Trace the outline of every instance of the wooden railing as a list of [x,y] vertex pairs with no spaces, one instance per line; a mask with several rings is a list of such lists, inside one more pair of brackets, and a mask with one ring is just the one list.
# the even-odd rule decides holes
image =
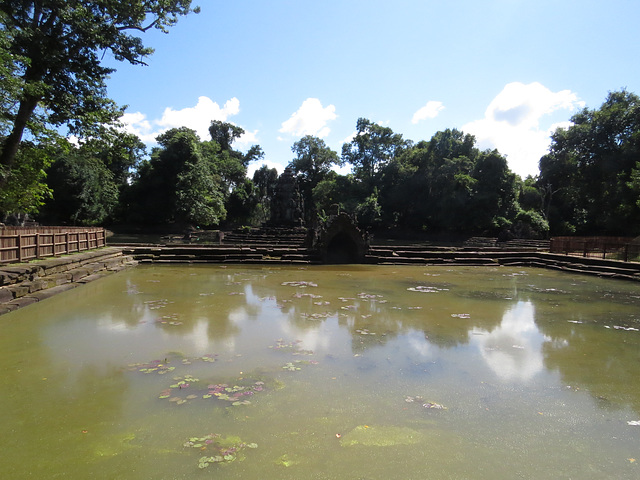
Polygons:
[[605,259],[613,259],[625,261],[640,261],[640,244],[634,243],[634,239],[629,237],[608,237],[604,236],[582,237],[565,236],[563,237],[552,237],[550,243],[550,252],[568,255],[577,255],[585,257],[595,257]]
[[98,248],[106,246],[106,233],[103,227],[0,227],[0,264],[23,262],[35,259],[51,257]]

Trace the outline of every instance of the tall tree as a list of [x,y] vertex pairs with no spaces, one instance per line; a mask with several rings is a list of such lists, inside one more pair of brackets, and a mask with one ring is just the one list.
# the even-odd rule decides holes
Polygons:
[[201,142],[193,130],[184,127],[177,129],[171,129],[156,138],[160,146],[153,151],[150,160],[141,163],[126,198],[130,214],[129,221],[154,224],[167,223],[187,223],[206,226],[217,224],[227,216],[224,204],[225,196],[224,186],[216,169],[215,160],[203,146],[207,142]]
[[118,187],[114,179],[114,175],[107,167],[101,159],[89,148],[69,144],[59,150],[55,160],[47,172],[47,184],[53,190],[52,198],[47,201],[37,217],[41,223],[50,224],[93,225],[104,222],[113,211],[118,201]]
[[105,51],[110,51],[116,60],[144,65],[146,57],[152,53],[152,49],[144,46],[142,40],[134,35],[155,28],[164,32],[177,22],[178,17],[199,10],[191,7],[191,0],[132,0],[125,2],[118,0],[4,0],[0,5],[0,19],[5,45],[4,50],[11,55],[11,64],[8,68],[19,78],[19,86],[10,90],[15,94],[11,102],[4,102],[2,116],[9,119],[10,125],[0,153],[0,189],[5,185],[16,160],[20,143],[26,130],[37,133],[37,125],[33,120],[36,112],[40,115],[42,123],[54,126],[67,125],[71,132],[82,135],[96,125],[112,122],[121,112],[106,95],[105,81],[113,69],[101,65],[101,59]]
[[297,156],[288,164],[298,179],[305,206],[305,220],[310,223],[315,217],[316,213],[313,201],[313,190],[326,176],[331,170],[332,166],[341,163],[337,153],[328,147],[322,139],[309,135],[302,138],[292,146],[292,150]]
[[394,133],[392,129],[376,124],[365,118],[358,118],[356,128],[356,134],[352,141],[344,144],[342,150],[342,161],[353,166],[355,177],[361,181],[365,190],[365,196],[372,194],[380,172],[382,168],[405,148],[410,144],[403,139],[401,134]]

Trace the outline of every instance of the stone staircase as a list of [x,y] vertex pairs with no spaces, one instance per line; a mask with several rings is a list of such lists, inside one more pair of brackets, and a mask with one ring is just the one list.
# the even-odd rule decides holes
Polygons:
[[272,263],[295,264],[315,264],[320,263],[320,259],[316,253],[304,245],[307,235],[306,229],[290,228],[264,227],[247,230],[236,230],[232,232],[225,232],[219,245],[196,245],[192,244],[157,246],[133,246],[125,247],[125,252],[132,255],[142,263]]

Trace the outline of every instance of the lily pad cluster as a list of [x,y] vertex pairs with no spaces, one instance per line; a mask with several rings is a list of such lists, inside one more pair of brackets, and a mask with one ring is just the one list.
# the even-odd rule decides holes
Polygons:
[[239,458],[242,459],[242,451],[248,448],[253,450],[259,446],[255,443],[247,443],[243,442],[237,437],[223,437],[219,434],[209,434],[202,437],[192,437],[182,445],[186,448],[195,448],[210,455],[199,457],[198,466],[201,470],[215,463],[228,463],[234,461]]
[[318,285],[312,282],[304,281],[289,281],[281,283],[282,286],[289,286],[302,288],[311,287],[317,287]]
[[424,293],[437,293],[442,291],[446,291],[450,290],[446,288],[441,288],[433,286],[418,286],[414,287],[411,287],[406,290],[410,291]]
[[170,402],[181,405],[191,400],[202,399],[206,400],[211,399],[229,402],[233,406],[248,405],[252,402],[247,398],[259,393],[265,391],[264,382],[260,381],[253,382],[248,385],[230,385],[225,383],[215,384],[209,384],[206,389],[193,389],[191,383],[200,380],[190,377],[181,380],[167,389],[162,391],[159,396],[160,399],[166,399]]
[[441,404],[435,402],[429,401],[425,401],[422,396],[405,396],[405,402],[410,403],[415,403],[419,404],[424,408],[428,409],[443,410],[447,410],[447,407]]
[[385,303],[387,302],[378,300],[383,298],[383,296],[381,295],[374,294],[370,294],[363,292],[357,294],[357,297],[363,300],[369,300],[374,302]]
[[323,319],[330,318],[336,315],[336,313],[332,312],[323,312],[321,313],[312,313],[314,314],[302,313],[300,317],[313,319],[315,320],[318,319]]
[[206,354],[201,356],[195,357],[187,357],[182,359],[182,364],[185,365],[189,365],[193,363],[195,361],[202,361],[206,363],[212,363],[216,361],[217,354]]
[[361,335],[376,335],[376,333],[375,332],[371,332],[367,329],[356,329],[355,332]]
[[165,308],[168,304],[173,303],[166,299],[161,299],[157,300],[151,300],[143,302],[147,305],[150,310],[154,310],[162,308]]
[[301,340],[291,341],[293,342],[287,342],[282,339],[278,339],[275,344],[268,347],[276,350],[283,351],[292,352],[292,355],[312,355],[315,353],[311,350],[301,349],[299,346],[302,342]]
[[301,366],[304,365],[314,364],[314,365],[319,363],[316,361],[309,361],[296,360],[296,361],[287,363],[281,368],[288,371],[298,371],[302,369]]
[[183,323],[184,322],[178,320],[179,316],[176,314],[170,314],[168,315],[164,315],[160,317],[155,320],[155,323],[159,324],[175,326],[182,325]]
[[297,292],[292,295],[293,298],[302,298],[306,297],[314,299],[317,299],[322,298],[322,295],[317,295],[309,293],[303,293]]
[[127,365],[130,371],[137,371],[141,373],[148,374],[157,374],[162,375],[174,371],[176,367],[167,365],[167,358],[163,361],[159,360],[155,360],[151,362],[147,363],[135,363]]

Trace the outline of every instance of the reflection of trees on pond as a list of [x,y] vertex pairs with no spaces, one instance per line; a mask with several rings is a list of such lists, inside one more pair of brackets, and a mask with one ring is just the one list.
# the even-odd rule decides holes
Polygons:
[[559,371],[564,384],[575,389],[587,390],[598,402],[600,406],[610,408],[621,408],[628,405],[640,415],[640,392],[638,380],[640,376],[640,363],[638,359],[638,332],[612,329],[608,332],[601,325],[565,324],[562,335],[554,328],[554,340],[546,343],[543,350],[546,369]]

